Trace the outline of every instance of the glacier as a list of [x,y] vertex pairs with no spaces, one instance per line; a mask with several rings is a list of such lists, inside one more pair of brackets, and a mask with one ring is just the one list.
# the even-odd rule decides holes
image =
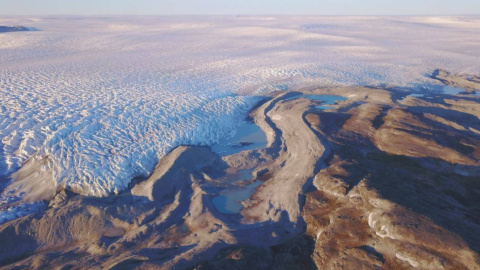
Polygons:
[[480,16],[396,17],[237,16],[91,16],[12,17],[1,16],[0,25],[19,25],[34,27],[41,31],[6,33],[0,34],[0,188],[0,208],[16,201],[33,204],[63,187],[84,195],[105,196],[125,190],[132,178],[149,176],[160,158],[179,144],[209,145],[235,133],[236,128],[262,96],[274,91],[310,86],[375,85],[395,85],[410,89],[439,84],[427,76],[435,69],[441,68],[458,73],[480,74]]

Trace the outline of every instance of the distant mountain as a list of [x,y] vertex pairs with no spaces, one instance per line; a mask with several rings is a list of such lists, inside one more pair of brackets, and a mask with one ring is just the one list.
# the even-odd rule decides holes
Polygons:
[[5,32],[11,32],[26,31],[30,31],[30,29],[26,27],[22,26],[0,26],[0,33]]

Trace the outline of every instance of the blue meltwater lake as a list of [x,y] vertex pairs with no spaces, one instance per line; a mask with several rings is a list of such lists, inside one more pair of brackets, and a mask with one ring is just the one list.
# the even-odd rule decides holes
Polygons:
[[315,106],[315,108],[323,110],[332,109],[335,107],[331,106],[325,106],[328,105],[333,105],[337,103],[335,102],[346,100],[346,98],[341,96],[333,95],[296,95],[298,96],[291,97],[285,100],[291,100],[299,98],[305,98],[317,101],[321,101],[322,105]]
[[257,187],[261,185],[264,182],[258,181],[245,186],[232,189],[226,189],[220,192],[219,195],[213,198],[212,201],[218,211],[224,214],[234,214],[239,212],[244,207],[240,202],[247,200],[253,194]]
[[265,133],[252,121],[245,121],[237,127],[236,133],[231,137],[222,138],[217,144],[211,145],[211,149],[215,152],[222,156],[226,156],[238,153],[242,151],[249,150],[253,150],[260,149],[266,147],[267,143],[267,139]]

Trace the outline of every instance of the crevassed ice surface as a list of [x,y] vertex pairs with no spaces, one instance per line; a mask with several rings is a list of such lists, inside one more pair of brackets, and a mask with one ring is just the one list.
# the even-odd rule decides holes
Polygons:
[[271,91],[309,85],[369,85],[392,84],[411,87],[438,83],[424,76],[437,68],[473,74],[480,74],[480,17],[342,17],[280,16],[269,17],[253,16],[181,17],[98,17],[0,17],[0,25],[21,25],[38,28],[42,31],[0,34],[0,177],[6,178],[19,170],[29,161],[41,160],[38,175],[48,171],[53,180],[52,185],[65,186],[89,195],[103,196],[126,188],[132,177],[149,175],[160,157],[179,144],[210,144],[234,132],[236,126],[259,99],[258,95]]

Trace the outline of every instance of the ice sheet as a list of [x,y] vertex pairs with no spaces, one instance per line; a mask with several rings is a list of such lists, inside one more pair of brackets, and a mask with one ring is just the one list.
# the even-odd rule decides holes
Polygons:
[[35,173],[53,178],[51,182],[83,194],[103,196],[125,189],[132,178],[149,174],[161,156],[179,144],[211,144],[235,132],[235,128],[259,99],[255,95],[307,85],[376,85],[389,84],[408,86],[439,83],[425,76],[437,68],[472,74],[480,74],[480,17],[345,17],[273,16],[266,20],[262,16],[126,17],[72,17],[1,17],[0,25],[22,25],[36,28],[41,31],[6,33],[0,34],[0,177],[6,178],[19,171],[29,159],[29,165],[38,163],[38,172],[29,172],[28,176],[35,180]]

